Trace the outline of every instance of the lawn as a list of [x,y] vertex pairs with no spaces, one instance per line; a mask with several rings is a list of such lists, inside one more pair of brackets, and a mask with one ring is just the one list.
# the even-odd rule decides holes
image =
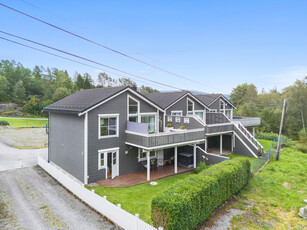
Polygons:
[[[244,214],[234,217],[232,221],[232,229],[289,229],[303,229],[307,227],[307,221],[297,216],[300,207],[305,206],[303,200],[307,198],[307,155],[297,150],[289,148],[285,148],[281,153],[279,161],[271,161],[257,176],[253,177],[247,187],[242,190],[238,196],[239,200],[235,207],[245,210]],[[245,206],[247,203],[252,205]]]
[[46,127],[46,124],[48,124],[48,119],[44,120],[37,119],[33,118],[29,119],[23,118],[9,118],[1,117],[0,120],[3,120],[8,121],[11,127],[18,127],[16,128],[25,127]]
[[141,219],[152,225],[151,216],[151,202],[153,197],[158,193],[166,189],[171,185],[178,181],[191,175],[193,172],[187,172],[157,180],[155,181],[158,182],[158,185],[151,185],[147,183],[129,187],[123,187],[109,188],[101,186],[91,187],[86,187],[91,190],[94,189],[96,193],[102,196],[107,196],[107,200],[115,204],[121,204],[122,208],[132,214],[139,214]]

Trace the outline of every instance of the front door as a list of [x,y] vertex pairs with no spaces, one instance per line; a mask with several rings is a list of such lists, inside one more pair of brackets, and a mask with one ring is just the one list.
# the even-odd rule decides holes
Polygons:
[[112,157],[111,155],[112,159],[112,179],[114,179],[117,175],[118,177],[118,157],[117,155],[118,151],[114,151],[113,153],[112,151]]

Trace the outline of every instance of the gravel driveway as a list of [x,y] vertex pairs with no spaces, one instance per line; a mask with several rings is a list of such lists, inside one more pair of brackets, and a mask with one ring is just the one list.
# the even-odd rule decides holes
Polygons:
[[20,149],[14,148],[8,145],[1,142],[0,143],[0,172],[2,171],[19,168],[23,167],[27,167],[37,165],[37,155],[39,154],[44,157],[47,158],[47,153],[48,149],[47,148],[43,149]]
[[90,209],[62,187],[57,182],[38,166],[30,167],[0,172],[0,229],[87,229],[118,229],[115,226]]

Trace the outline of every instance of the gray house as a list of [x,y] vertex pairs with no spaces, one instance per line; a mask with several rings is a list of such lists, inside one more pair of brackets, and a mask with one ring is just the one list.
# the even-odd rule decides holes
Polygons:
[[[48,160],[59,166],[85,184],[106,180],[137,172],[142,172],[148,181],[153,177],[153,173],[162,170],[171,170],[172,174],[186,171],[196,167],[202,161],[206,161],[209,165],[226,159],[223,155],[232,152],[257,158],[261,153],[262,147],[240,122],[231,121],[233,105],[227,99],[220,95],[210,102],[201,96],[195,96],[187,91],[164,93],[141,94],[132,87],[115,87],[113,88],[100,88],[80,91],[44,108],[49,115],[49,139]],[[222,101],[226,102],[223,106],[219,105]],[[216,102],[218,105],[215,110]]]

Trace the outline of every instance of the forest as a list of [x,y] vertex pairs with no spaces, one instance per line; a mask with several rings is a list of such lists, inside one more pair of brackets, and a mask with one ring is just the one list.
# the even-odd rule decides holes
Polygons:
[[[60,70],[56,68],[52,68],[40,66],[35,66],[32,70],[14,61],[2,60],[0,63],[0,103],[15,103],[22,107],[22,111],[25,115],[36,116],[48,116],[41,111],[45,106],[52,103],[80,90],[104,87],[125,86],[136,86],[140,93],[158,92],[158,90],[152,88],[144,85],[139,86],[129,78],[112,78],[107,74],[102,72],[97,75],[97,82],[87,73],[82,74],[75,72],[74,76],[70,76],[66,70]],[[272,89],[268,91],[261,89],[259,92],[255,85],[246,83],[239,85],[232,90],[230,97],[231,102],[235,105],[234,115],[252,117],[261,117],[261,125],[257,131],[278,133],[281,117],[283,100],[287,99],[287,106],[284,130],[284,134],[293,139],[298,139],[301,132],[305,137],[306,131],[307,107],[307,76],[302,79],[296,80],[294,84],[284,88],[280,93],[277,89]]]

